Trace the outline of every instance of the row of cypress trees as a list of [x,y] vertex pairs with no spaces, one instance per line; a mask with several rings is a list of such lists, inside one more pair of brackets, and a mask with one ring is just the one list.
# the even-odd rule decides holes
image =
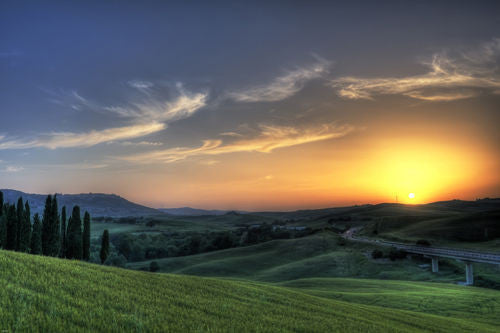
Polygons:
[[17,206],[4,203],[3,194],[0,190],[0,248],[17,251],[56,257],[84,260],[88,261],[90,257],[90,214],[85,211],[83,222],[83,232],[79,206],[74,206],[70,217],[66,222],[66,207],[64,206],[59,214],[57,199],[56,195],[47,195],[42,220],[37,212],[33,217],[33,223],[31,223],[31,213],[29,203],[23,201],[21,197],[17,200]]

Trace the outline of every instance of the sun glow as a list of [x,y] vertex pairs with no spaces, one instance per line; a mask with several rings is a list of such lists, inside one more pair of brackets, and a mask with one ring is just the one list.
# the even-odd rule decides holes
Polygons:
[[483,171],[489,158],[478,149],[472,149],[465,144],[461,145],[448,144],[435,141],[385,140],[375,144],[371,154],[366,156],[364,167],[357,171],[362,175],[357,178],[357,185],[364,188],[374,197],[379,197],[381,201],[396,201],[403,203],[419,204],[461,195],[474,186],[479,186],[489,182],[488,176],[489,172]]

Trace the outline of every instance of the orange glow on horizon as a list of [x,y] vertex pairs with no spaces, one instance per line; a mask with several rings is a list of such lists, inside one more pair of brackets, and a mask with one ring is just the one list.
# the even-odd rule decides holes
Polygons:
[[[456,198],[470,200],[481,196],[481,191],[490,188],[494,184],[500,184],[500,176],[494,172],[499,164],[495,156],[477,149],[478,145],[459,143],[449,144],[434,140],[410,139],[389,140],[377,140],[357,150],[350,144],[348,149],[340,149],[328,155],[324,153],[329,143],[307,145],[277,151],[273,154],[243,154],[222,156],[219,163],[198,173],[190,173],[189,183],[177,186],[174,195],[165,195],[157,181],[152,182],[147,196],[162,199],[157,201],[142,202],[158,207],[166,205],[161,202],[167,202],[170,207],[189,205],[204,208],[255,210],[287,210],[341,206],[370,203],[395,202],[406,204],[419,204]],[[165,188],[175,185],[176,178],[165,182]],[[330,147],[336,145],[334,140]]]

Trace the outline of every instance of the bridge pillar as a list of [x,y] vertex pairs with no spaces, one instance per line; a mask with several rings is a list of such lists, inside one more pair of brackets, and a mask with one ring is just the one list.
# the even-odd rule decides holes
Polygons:
[[432,262],[432,271],[433,273],[437,273],[439,271],[438,258],[433,256],[432,258],[431,256]]
[[466,266],[466,285],[473,285],[474,283],[473,273],[473,269],[472,262],[465,262]]

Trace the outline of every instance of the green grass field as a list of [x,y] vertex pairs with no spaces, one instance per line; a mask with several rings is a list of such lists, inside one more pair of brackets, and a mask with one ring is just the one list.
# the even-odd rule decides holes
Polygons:
[[[155,261],[159,264],[161,272],[202,276],[239,278],[270,282],[280,282],[304,278],[323,277],[350,277],[384,279],[443,282],[453,283],[465,280],[464,264],[451,260],[440,260],[440,272],[436,274],[431,273],[430,267],[422,268],[418,265],[430,264],[430,260],[422,258],[393,261],[386,259],[375,260],[371,258],[371,252],[376,246],[354,242],[348,242],[344,245],[340,245],[340,236],[331,232],[322,232],[302,238],[272,241],[250,246],[240,247],[188,256],[176,257],[129,263],[127,267],[134,269],[149,269],[150,261]],[[482,276],[493,281],[498,281],[499,268],[492,265],[474,264],[476,277]],[[380,248],[387,252],[387,248]]]
[[[330,279],[290,281],[280,286],[256,282],[139,272],[84,263],[4,251],[0,251],[0,329],[10,332],[27,331],[61,332],[100,331],[118,332],[129,331],[215,332],[220,331],[243,332],[275,332],[279,331],[328,332],[495,332],[498,325],[500,291],[435,284],[412,284],[407,282]],[[366,293],[377,295],[375,305],[371,305]]]

